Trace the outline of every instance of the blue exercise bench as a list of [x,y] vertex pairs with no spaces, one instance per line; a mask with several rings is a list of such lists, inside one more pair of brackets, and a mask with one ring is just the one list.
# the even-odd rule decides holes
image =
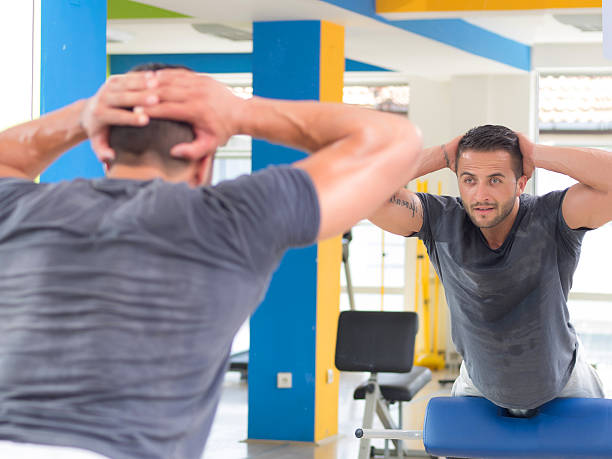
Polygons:
[[432,455],[459,458],[540,459],[612,459],[612,399],[570,398],[561,398],[550,401],[539,408],[534,416],[527,418],[512,417],[503,409],[483,398],[475,397],[435,397],[430,400],[426,412],[423,431],[400,431],[357,429],[356,436],[362,438],[408,439],[422,437],[427,452]]

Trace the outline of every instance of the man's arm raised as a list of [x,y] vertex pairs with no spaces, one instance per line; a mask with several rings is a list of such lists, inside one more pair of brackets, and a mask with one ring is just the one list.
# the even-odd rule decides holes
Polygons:
[[297,148],[315,154],[295,163],[295,167],[305,169],[312,178],[318,194],[321,212],[319,240],[339,234],[372,213],[418,170],[421,146],[420,133],[407,119],[394,115],[337,104],[280,101],[255,97],[246,101],[236,98],[224,87],[210,78],[180,70],[161,70],[156,76],[160,83],[160,105],[146,110],[150,116],[184,120],[193,124],[196,132],[196,144],[177,146],[172,152],[185,156],[196,157],[206,151],[212,152],[217,146],[225,143],[232,134],[244,134]]
[[605,150],[582,148],[546,146],[532,143],[522,134],[518,133],[521,151],[528,169],[539,167],[570,176],[579,182],[571,187],[565,196],[562,206],[563,216],[568,226],[573,229],[584,228],[597,228],[612,220],[612,153]]
[[417,169],[421,144],[420,135],[415,127],[406,119],[398,116],[336,104],[324,104],[305,102],[294,103],[254,98],[247,105],[242,132],[254,136],[304,149],[314,154],[294,164],[308,172],[316,186],[321,208],[321,224],[319,238],[324,238],[341,233],[372,213]]
[[[403,236],[408,236],[420,230],[423,223],[423,210],[421,201],[413,192],[405,188],[400,188],[374,213],[368,217],[370,221],[384,230]],[[416,170],[414,176],[408,178],[407,182],[424,175],[447,167],[454,171],[457,145],[462,136],[458,136],[446,144],[426,149],[422,152],[418,170]]]
[[34,179],[63,152],[87,138],[85,131],[80,125],[80,114],[83,109],[85,102],[79,101],[68,106],[53,112],[38,119],[15,126],[0,133],[0,177],[14,177],[30,179]]
[[126,106],[145,105],[157,102],[157,97],[152,90],[155,85],[152,72],[147,77],[143,73],[111,77],[92,99],[81,100],[43,116],[38,119],[15,126],[0,133],[0,177],[14,177],[34,179],[48,166],[65,151],[84,140],[89,136],[95,149],[104,157],[110,155],[105,133],[109,124],[117,124],[141,126],[148,123],[148,117],[143,113],[129,111],[121,108]]

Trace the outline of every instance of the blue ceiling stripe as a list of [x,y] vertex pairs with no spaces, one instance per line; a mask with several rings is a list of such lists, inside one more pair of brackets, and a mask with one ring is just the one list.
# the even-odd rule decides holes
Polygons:
[[[120,74],[125,73],[137,65],[154,62],[186,66],[197,72],[206,73],[252,73],[252,54],[248,53],[202,54],[197,54],[116,54],[110,56],[110,70],[112,74]],[[349,59],[345,59],[345,71],[349,72],[354,71],[391,71],[388,69]]]
[[[376,12],[375,0],[319,0],[327,3],[332,4],[339,7],[359,14],[377,19],[379,19],[374,16],[378,16]],[[383,20],[382,16],[380,16]]]
[[422,20],[393,21],[393,25],[403,29],[460,49],[476,55],[494,60],[524,70],[529,71],[531,67],[531,47],[515,41],[474,25],[462,19],[429,19]]
[[197,72],[206,73],[250,73],[252,69],[252,53],[219,53],[217,54],[118,54],[110,56],[110,69],[112,74],[118,74],[125,73],[135,66],[153,62],[186,66]]
[[345,59],[345,72],[358,71],[369,71],[388,72],[392,70],[381,67],[354,60],[350,59]]
[[502,36],[461,19],[433,19],[392,21],[376,13],[375,0],[320,0],[325,2],[362,15],[369,17],[378,21],[425,37],[482,57],[487,58],[526,71],[531,70],[531,47],[522,43]]

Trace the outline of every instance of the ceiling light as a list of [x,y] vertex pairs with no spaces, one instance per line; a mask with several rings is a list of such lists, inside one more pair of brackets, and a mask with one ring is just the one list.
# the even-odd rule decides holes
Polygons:
[[253,33],[221,24],[211,23],[204,23],[202,24],[192,24],[192,26],[197,32],[222,38],[234,41],[252,41],[252,34]]
[[120,30],[107,27],[106,36],[106,41],[109,43],[125,43],[131,40],[133,37],[131,34]]
[[558,14],[553,16],[556,20],[564,24],[572,26],[583,32],[602,32],[602,14],[594,14],[572,15],[570,14],[566,15]]

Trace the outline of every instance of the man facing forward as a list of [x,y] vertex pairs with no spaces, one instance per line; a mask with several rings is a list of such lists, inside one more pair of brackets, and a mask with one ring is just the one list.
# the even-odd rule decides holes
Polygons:
[[[594,370],[585,361],[567,309],[567,298],[578,261],[583,237],[588,230],[599,227],[612,219],[612,154],[601,150],[537,146],[504,126],[485,125],[475,128],[445,145],[425,150],[421,168],[412,179],[447,166],[456,172],[461,198],[400,190],[370,218],[377,226],[397,234],[418,237],[424,241],[431,260],[444,286],[451,315],[451,331],[455,346],[464,359],[459,376],[453,387],[453,395],[482,396],[518,415],[529,415],[531,410],[556,397],[603,397],[602,385]],[[568,189],[539,196],[523,194],[525,184],[536,166],[569,175],[580,182]]]

